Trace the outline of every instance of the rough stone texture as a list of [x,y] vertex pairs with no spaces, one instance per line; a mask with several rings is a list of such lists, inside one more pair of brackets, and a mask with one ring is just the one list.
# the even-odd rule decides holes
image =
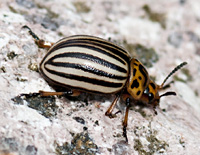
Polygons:
[[[170,0],[166,1],[160,0],[155,1],[135,0],[92,1],[54,0],[49,1],[45,0],[0,0],[0,122],[0,154],[13,154],[17,155],[24,154],[34,155],[55,154],[69,154],[73,153],[80,154],[161,154],[199,155],[200,150],[200,69],[200,30],[199,26],[200,16],[200,1],[192,0]],[[188,65],[174,76],[175,81],[168,90],[175,90],[178,96],[166,97],[161,100],[158,110],[158,115],[154,115],[153,111],[149,108],[145,107],[136,106],[130,111],[129,116],[127,132],[129,140],[128,145],[123,140],[121,123],[123,119],[124,111],[124,104],[118,104],[116,111],[121,109],[122,113],[112,120],[103,115],[113,100],[113,96],[105,96],[91,95],[87,98],[87,93],[78,98],[68,98],[64,97],[44,100],[33,99],[33,103],[25,98],[15,97],[23,93],[38,92],[37,90],[54,91],[41,77],[38,72],[35,64],[39,64],[46,51],[45,49],[38,49],[33,40],[26,30],[21,27],[25,25],[30,26],[35,33],[40,37],[51,42],[55,42],[61,38],[76,34],[88,34],[101,37],[106,39],[110,38],[121,45],[130,49],[139,46],[148,50],[139,58],[144,60],[150,48],[158,56],[158,60],[152,62],[152,67],[148,68],[149,74],[156,78],[156,82],[161,83],[167,74],[177,65],[181,62],[187,61]],[[130,53],[133,55],[141,55],[133,52]]]

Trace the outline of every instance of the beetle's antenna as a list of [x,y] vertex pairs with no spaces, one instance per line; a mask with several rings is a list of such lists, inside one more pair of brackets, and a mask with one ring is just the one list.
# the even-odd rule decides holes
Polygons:
[[28,29],[29,33],[33,38],[38,46],[42,48],[50,48],[53,44],[53,43],[45,41],[39,38],[31,29],[32,28],[30,28],[26,25],[21,28],[25,28]]
[[180,64],[172,70],[169,74],[165,79],[161,85],[160,88],[164,88],[163,87],[165,83],[171,75],[172,75],[177,71],[187,64],[187,62],[183,62]]
[[167,92],[159,96],[160,98],[164,96],[175,95],[176,95],[176,93],[171,91],[169,92]]
[[32,28],[30,28],[26,25],[25,25],[21,28],[25,28],[28,29],[29,34],[37,41],[39,41],[40,40],[38,36],[30,29]]

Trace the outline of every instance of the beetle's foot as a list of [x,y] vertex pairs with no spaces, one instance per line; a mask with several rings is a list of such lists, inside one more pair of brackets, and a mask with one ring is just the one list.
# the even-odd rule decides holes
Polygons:
[[126,143],[128,143],[127,133],[126,128],[126,126],[123,126],[123,136],[125,139]]
[[114,118],[118,116],[115,114],[105,112],[107,113],[104,114],[110,118]]
[[21,94],[18,96],[28,98],[40,96],[40,93],[30,93],[28,94]]
[[118,111],[115,113],[114,114],[106,112],[105,115],[109,117],[110,118],[116,118],[118,113],[121,113],[120,109],[119,111]]
[[156,110],[156,107],[153,107],[154,114],[157,115],[158,114]]
[[119,110],[113,115],[118,115],[116,114],[121,113],[121,110]]

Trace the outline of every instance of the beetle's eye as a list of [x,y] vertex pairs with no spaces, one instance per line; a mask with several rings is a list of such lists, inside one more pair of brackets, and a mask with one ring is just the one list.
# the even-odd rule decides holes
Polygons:
[[149,100],[150,101],[152,101],[154,99],[154,95],[151,93],[148,94]]
[[148,94],[149,92],[149,87],[148,87],[144,90],[144,94]]

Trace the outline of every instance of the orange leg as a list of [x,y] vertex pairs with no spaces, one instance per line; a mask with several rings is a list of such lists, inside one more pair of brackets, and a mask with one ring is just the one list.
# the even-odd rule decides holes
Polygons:
[[72,90],[74,91],[70,90],[66,92],[51,92],[41,91],[40,89],[39,94],[42,96],[54,96],[55,95],[60,96],[64,95],[75,96],[79,96],[81,92],[76,90]]
[[79,96],[81,92],[77,90],[72,90],[74,91],[70,90],[65,92],[51,92],[41,91],[41,90],[37,93],[23,94],[19,95],[22,96],[28,97],[31,98],[29,97],[39,96],[39,95],[43,97],[50,96],[54,96],[55,95],[60,96],[64,95],[73,96]]
[[126,141],[127,142],[128,142],[127,133],[126,129],[128,124],[128,113],[131,106],[130,105],[130,98],[127,98],[126,101],[126,110],[125,117],[123,123],[123,136],[125,137]]
[[29,33],[33,38],[37,44],[40,48],[50,48],[53,44],[53,43],[45,41],[41,39],[39,39],[39,38],[29,27],[25,25],[26,26],[21,27],[24,28],[25,28],[29,30]]
[[48,48],[48,49],[55,43],[48,42],[41,39],[42,40],[35,40],[35,41],[40,48]]
[[105,115],[109,117],[109,118],[113,118],[117,116],[116,115],[119,111],[114,114],[112,114],[113,111],[116,104],[119,99],[120,95],[117,95],[116,97],[106,112]]

